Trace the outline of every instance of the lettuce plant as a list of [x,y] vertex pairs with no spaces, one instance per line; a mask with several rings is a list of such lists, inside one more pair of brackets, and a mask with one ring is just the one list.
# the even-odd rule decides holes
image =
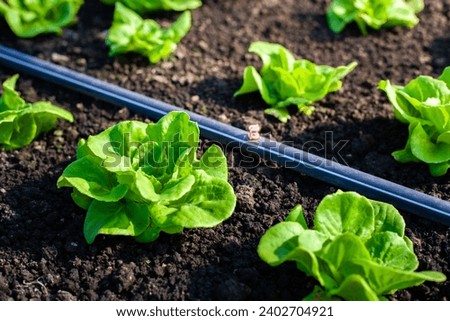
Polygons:
[[54,33],[61,34],[62,28],[70,25],[76,22],[76,16],[80,8],[83,4],[85,0],[0,0],[0,13],[5,19],[11,29],[18,37],[27,38],[35,37],[40,34],[49,33]]
[[202,6],[202,0],[100,0],[106,4],[112,5],[119,2],[125,5],[129,8],[141,14],[149,12],[162,11],[179,11],[192,10]]
[[298,111],[310,116],[314,109],[311,104],[323,98],[329,93],[339,90],[342,86],[341,79],[353,70],[358,65],[354,62],[346,66],[342,66],[335,68],[323,65],[317,65],[305,59],[299,60],[295,59],[292,53],[282,46],[278,44],[263,42],[253,42],[249,48],[249,52],[255,53],[261,58],[263,65],[259,73],[253,66],[247,66],[244,72],[242,87],[233,95],[236,96],[252,92],[259,91],[263,99],[271,108],[266,109],[265,112],[279,119],[280,121],[285,122],[290,118],[288,106],[295,105],[298,107]]
[[262,260],[273,266],[279,265],[286,261],[294,261],[298,268],[314,278],[320,283],[305,300],[331,300],[335,299],[354,300],[384,300],[386,295],[392,294],[398,290],[430,281],[442,282],[447,278],[442,273],[433,271],[415,272],[418,266],[418,261],[413,249],[413,243],[404,235],[405,225],[403,218],[394,207],[388,204],[368,199],[356,193],[340,191],[324,198],[317,207],[314,220],[314,229],[309,229],[300,206],[295,207],[284,221],[273,226],[263,235],[258,246],[258,253]]
[[171,112],[156,123],[150,124],[138,121],[123,121],[96,135],[80,141],[77,153],[77,159],[66,168],[58,181],[58,187],[73,187],[72,198],[76,204],[87,211],[84,226],[85,239],[90,245],[98,234],[123,235],[134,236],[137,241],[150,242],[158,238],[160,231],[171,234],[183,232],[183,228],[213,227],[230,217],[234,210],[236,199],[232,186],[227,182],[228,174],[226,159],[221,149],[213,144],[198,160],[196,155],[199,138],[199,129],[197,124],[189,120],[189,116],[183,112]]
[[184,12],[169,28],[165,29],[160,26],[157,22],[151,19],[143,19],[135,12],[120,3],[117,3],[114,14],[114,20],[107,37],[106,42],[110,49],[110,56],[131,52],[135,52],[147,57],[151,63],[155,63],[168,56],[175,51],[177,44],[187,33],[190,29],[191,25],[191,13],[188,11]]
[[330,5],[326,14],[329,27],[334,33],[339,33],[344,29],[346,25],[352,22],[356,22],[362,34],[367,35],[367,27],[377,30],[381,28],[385,28],[397,26],[403,26],[411,28],[417,25],[419,21],[416,14],[423,10],[424,6],[423,0],[333,0]]
[[385,92],[392,105],[396,119],[401,122],[409,124],[409,136],[404,149],[393,152],[393,157],[398,161],[403,163],[410,162],[424,162],[428,164],[430,171],[433,176],[441,176],[446,174],[450,166],[450,67],[446,67],[439,78],[435,79],[429,76],[420,76],[410,82],[405,86],[400,86],[392,85],[388,80],[379,82],[379,88]]
[[27,103],[14,88],[20,75],[15,75],[3,82],[3,93],[0,99],[0,146],[7,150],[17,149],[30,144],[40,133],[47,132],[56,127],[57,119],[63,119],[72,122],[73,118],[71,113],[48,102]]

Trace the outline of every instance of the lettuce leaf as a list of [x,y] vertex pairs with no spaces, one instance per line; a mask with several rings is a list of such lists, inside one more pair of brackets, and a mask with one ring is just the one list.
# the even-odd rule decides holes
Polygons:
[[18,37],[25,38],[31,38],[44,33],[51,33],[62,34],[62,27],[70,26],[76,22],[76,16],[80,8],[83,4],[85,0],[28,0],[24,1],[10,0],[0,0],[0,13],[5,19],[11,29]]
[[77,205],[87,210],[84,228],[85,239],[89,244],[93,242],[98,234],[121,235],[134,236],[137,241],[150,242],[156,239],[162,231],[170,234],[183,232],[183,228],[213,227],[230,217],[236,204],[236,198],[232,187],[228,182],[228,169],[226,159],[221,149],[213,144],[198,160],[196,154],[199,141],[199,129],[197,124],[189,120],[188,114],[181,112],[171,112],[154,124],[148,124],[137,121],[127,121],[121,122],[86,140],[79,141],[77,159],[66,168],[58,181],[58,187],[73,187],[72,197]]
[[395,117],[401,122],[409,124],[409,136],[404,149],[394,152],[393,157],[400,162],[424,162],[428,164],[430,171],[433,176],[441,176],[446,174],[450,165],[450,67],[446,67],[439,78],[435,79],[429,76],[420,76],[410,82],[405,86],[400,86],[392,85],[388,80],[380,81],[379,88],[385,92],[393,107]]
[[151,63],[155,63],[171,55],[175,50],[177,45],[190,29],[191,25],[191,13],[187,11],[181,14],[179,18],[167,29],[162,28],[156,21],[149,19],[143,19],[135,12],[120,3],[117,2],[114,14],[114,20],[107,37],[106,42],[110,48],[109,55],[113,56],[130,52],[134,52],[147,57]]
[[261,58],[263,65],[259,73],[253,66],[249,66],[244,70],[243,83],[239,90],[235,92],[234,96],[259,91],[263,100],[272,107],[265,110],[266,113],[272,115],[285,123],[290,117],[287,107],[291,105],[296,105],[299,112],[309,115],[314,111],[313,103],[322,99],[329,93],[339,90],[342,86],[341,79],[353,70],[358,65],[354,62],[346,66],[342,66],[335,68],[329,66],[317,65],[305,59],[299,60],[295,60],[294,56],[285,48],[278,44],[263,42],[253,42],[249,48],[249,52],[255,53]]
[[314,221],[314,230],[307,227],[299,205],[290,213],[286,220],[273,226],[261,237],[257,250],[261,259],[272,266],[276,266],[288,261],[294,261],[299,269],[316,279],[320,284],[305,300],[317,299],[330,300],[336,299],[353,300],[386,300],[385,296],[407,287],[418,285],[426,281],[444,282],[446,278],[444,274],[432,271],[416,272],[418,261],[411,242],[404,234],[405,226],[404,220],[396,209],[388,204],[368,199],[356,193],[340,191],[324,198],[317,208]]
[[56,127],[58,118],[73,122],[73,115],[69,112],[48,102],[25,103],[25,101],[15,89],[16,83],[19,77],[17,74],[3,82],[3,93],[0,97],[0,146],[6,150],[18,149],[29,144],[40,134],[51,130]]
[[333,0],[330,4],[326,15],[329,27],[334,33],[340,33],[350,22],[355,22],[363,35],[368,34],[367,27],[377,30],[390,27],[398,26],[402,26],[411,28],[417,25],[419,21],[416,14],[423,10],[424,6],[423,0]]

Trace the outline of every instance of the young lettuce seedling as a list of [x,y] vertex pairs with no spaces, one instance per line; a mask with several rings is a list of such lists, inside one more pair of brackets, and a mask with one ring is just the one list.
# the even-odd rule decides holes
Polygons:
[[147,57],[151,63],[155,63],[175,52],[177,45],[190,29],[191,25],[191,13],[187,11],[181,14],[179,18],[167,29],[162,28],[156,21],[149,19],[143,19],[135,12],[120,3],[117,3],[114,14],[114,20],[107,37],[106,42],[110,49],[109,55],[113,56],[130,52],[135,52]]
[[73,115],[69,112],[48,102],[25,103],[25,101],[15,89],[15,86],[19,75],[15,75],[3,82],[3,93],[0,99],[0,146],[7,150],[17,149],[29,144],[41,133],[47,132],[56,127],[56,123],[58,119],[62,119],[73,122]]
[[61,34],[62,28],[70,25],[76,22],[76,16],[80,8],[83,4],[85,0],[54,0],[50,1],[36,0],[19,1],[15,0],[0,0],[0,13],[5,19],[11,29],[18,37],[27,38],[31,38],[43,33],[54,33]]
[[278,44],[263,42],[253,42],[249,48],[249,52],[256,53],[261,59],[263,63],[260,73],[252,66],[247,66],[244,71],[243,83],[240,89],[233,95],[236,96],[253,92],[259,91],[263,99],[271,108],[266,109],[265,113],[272,115],[283,122],[287,122],[290,117],[287,106],[296,105],[299,112],[311,115],[314,110],[311,104],[325,97],[328,93],[338,91],[342,86],[341,79],[349,73],[356,67],[357,63],[353,62],[346,66],[342,66],[335,68],[323,65],[317,65],[305,59],[300,60],[296,60],[291,52],[282,46]]
[[284,222],[279,223],[270,228],[261,238],[257,251],[262,260],[273,266],[279,265],[286,261],[294,261],[299,269],[316,279],[320,283],[305,300],[385,300],[384,295],[394,294],[397,290],[421,284],[425,281],[443,282],[447,279],[443,273],[431,271],[416,272],[418,261],[413,249],[413,245],[409,238],[405,236],[405,224],[403,218],[395,208],[388,204],[368,199],[354,192],[338,192],[324,198],[317,208],[314,220],[314,229],[309,229],[300,206],[295,207]]
[[388,80],[380,81],[379,88],[385,92],[394,109],[394,115],[398,121],[409,124],[409,136],[404,149],[396,151],[392,154],[396,160],[403,163],[410,162],[424,162],[428,164],[430,171],[433,176],[441,176],[446,174],[450,166],[450,67],[446,67],[438,80],[428,76],[420,76],[408,83],[405,87],[392,85]]
[[367,26],[376,30],[397,26],[403,26],[411,28],[417,25],[419,21],[416,14],[423,10],[424,6],[423,0],[333,0],[330,5],[326,15],[329,27],[333,32],[338,33],[342,32],[346,25],[352,22],[356,22],[362,34],[367,36]]
[[138,121],[127,121],[121,122],[86,140],[80,141],[77,153],[77,159],[66,168],[58,181],[58,187],[73,187],[72,197],[76,204],[87,211],[84,226],[84,233],[87,243],[92,244],[97,234],[123,235],[134,236],[137,241],[150,242],[158,238],[160,232],[172,234],[182,232],[184,228],[214,227],[232,215],[237,200],[232,187],[228,182],[228,170],[225,156],[219,147],[212,145],[198,161],[196,155],[199,139],[199,129],[197,124],[189,120],[188,114],[183,112],[171,112],[154,124],[148,124]]
[[201,0],[100,0],[106,4],[112,5],[119,2],[123,4],[129,8],[141,14],[150,12],[161,11],[179,11],[192,10],[198,8],[203,5]]

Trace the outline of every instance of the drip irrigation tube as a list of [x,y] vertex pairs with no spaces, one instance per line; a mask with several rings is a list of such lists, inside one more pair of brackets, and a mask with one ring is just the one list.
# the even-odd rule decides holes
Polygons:
[[450,226],[450,203],[403,186],[332,161],[274,141],[264,138],[257,141],[249,141],[248,132],[234,127],[142,95],[109,83],[94,78],[0,45],[0,63],[6,67],[85,94],[115,105],[128,107],[132,111],[145,115],[152,119],[157,120],[171,111],[182,110],[188,113],[193,121],[197,122],[200,128],[202,136],[225,145],[231,145],[238,146],[245,152],[259,155],[263,159],[270,160],[286,167],[331,184],[346,190],[352,190],[371,198],[390,203],[398,208],[425,218]]

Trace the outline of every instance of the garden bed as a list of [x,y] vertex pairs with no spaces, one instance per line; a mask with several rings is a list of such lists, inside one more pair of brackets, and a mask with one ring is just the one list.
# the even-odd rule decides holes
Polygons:
[[[324,15],[328,1],[267,0],[254,2],[205,0],[203,6],[193,12],[193,27],[170,60],[150,66],[147,59],[133,55],[108,59],[104,38],[112,20],[113,7],[104,6],[97,1],[88,1],[80,11],[78,24],[64,31],[62,37],[46,36],[30,40],[18,40],[9,32],[5,22],[0,23],[0,39],[1,43],[135,91],[242,128],[260,122],[263,135],[299,147],[313,147],[315,153],[445,200],[450,199],[449,175],[433,179],[424,164],[398,164],[390,153],[403,147],[407,137],[407,127],[394,120],[391,107],[384,94],[376,88],[379,80],[388,79],[397,84],[404,84],[420,74],[439,75],[450,62],[448,27],[450,3],[443,1],[426,1],[426,9],[418,15],[421,21],[415,29],[395,28],[362,36],[354,25],[338,36],[328,29]],[[71,201],[69,189],[56,189],[56,181],[64,169],[74,158],[78,140],[99,132],[121,119],[145,119],[124,109],[112,106],[23,75],[17,87],[28,101],[48,100],[73,112],[75,117],[74,124],[61,123],[56,134],[46,134],[25,149],[0,154],[0,300],[30,300],[130,300],[300,300],[313,289],[315,282],[289,263],[273,269],[258,258],[255,248],[261,236],[269,227],[283,219],[294,205],[302,204],[310,222],[316,206],[324,196],[335,191],[335,187],[263,161],[240,166],[242,157],[237,151],[227,151],[230,168],[230,181],[237,195],[236,211],[230,219],[214,229],[185,230],[182,235],[162,235],[155,243],[137,244],[132,238],[101,236],[90,246],[83,240],[82,229],[85,213]],[[342,90],[315,104],[317,111],[310,117],[295,114],[286,125],[264,114],[265,104],[257,94],[231,98],[242,82],[242,72],[247,64],[260,65],[257,56],[247,53],[250,42],[262,40],[280,43],[300,57],[322,64],[337,66],[357,61],[359,65],[345,80]],[[402,211],[406,221],[407,233],[414,243],[421,270],[441,271],[450,277],[449,228]],[[450,284],[446,283],[429,283],[399,292],[389,298],[396,300],[449,300]],[[168,13],[152,17],[164,24],[174,20],[177,14]],[[0,73],[1,82],[15,72],[2,67]],[[340,150],[332,147],[340,141],[348,141]]]

